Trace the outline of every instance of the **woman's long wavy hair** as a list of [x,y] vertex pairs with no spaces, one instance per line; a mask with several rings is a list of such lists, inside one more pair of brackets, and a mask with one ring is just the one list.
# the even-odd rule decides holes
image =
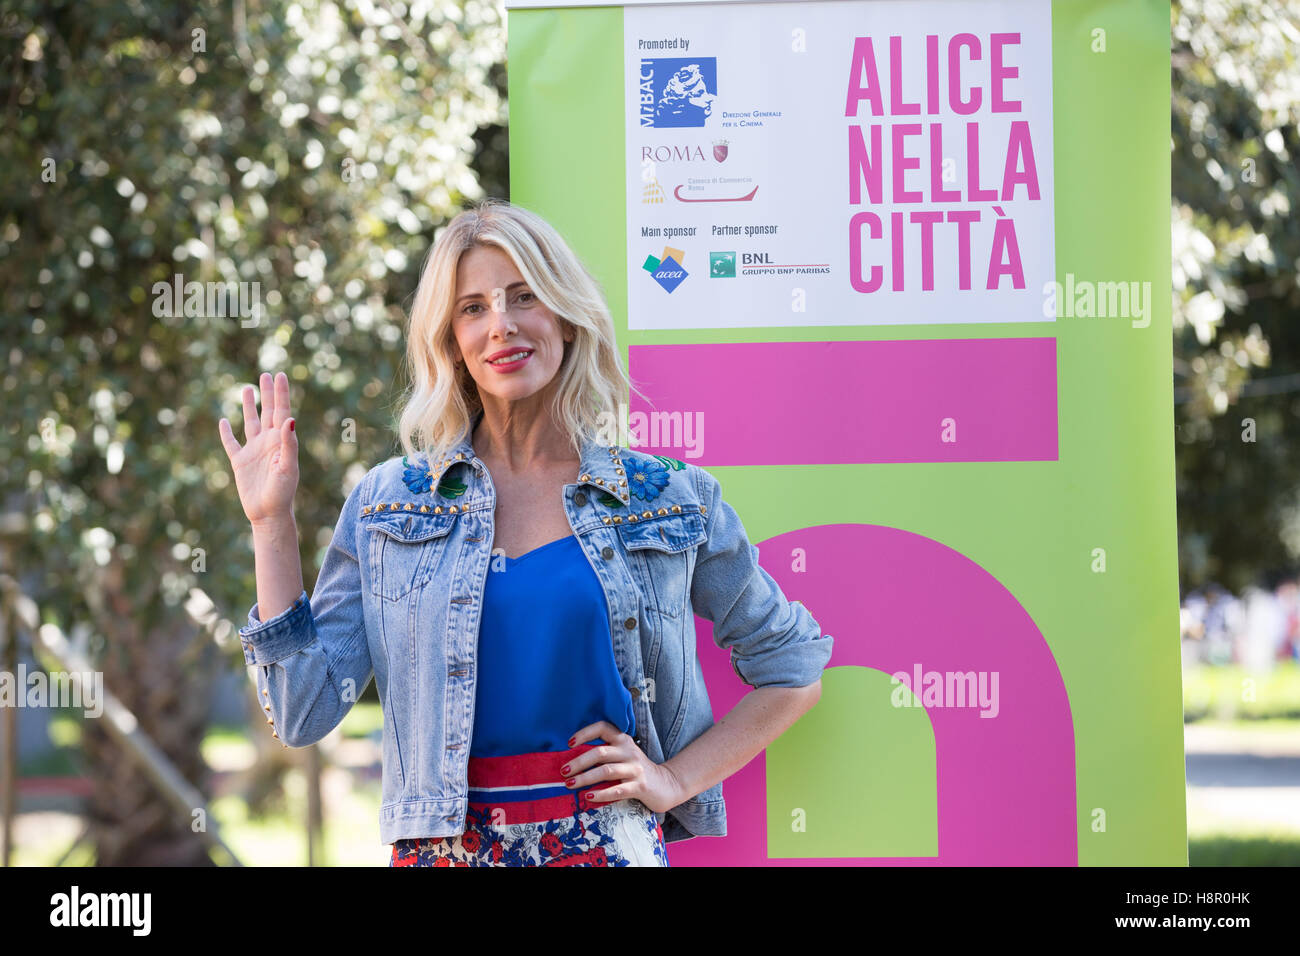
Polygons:
[[555,423],[569,435],[578,453],[584,438],[618,444],[608,433],[629,390],[644,398],[623,369],[610,313],[601,288],[556,230],[537,214],[501,199],[490,198],[458,214],[436,239],[425,260],[410,316],[406,356],[410,379],[397,429],[403,450],[412,459],[426,454],[430,461],[441,460],[466,431],[482,404],[476,384],[464,364],[456,364],[452,323],[458,266],[464,253],[477,246],[495,246],[508,254],[533,293],[574,333],[555,376],[551,412]]

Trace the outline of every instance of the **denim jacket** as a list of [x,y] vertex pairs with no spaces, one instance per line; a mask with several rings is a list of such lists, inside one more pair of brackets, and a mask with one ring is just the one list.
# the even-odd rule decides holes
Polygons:
[[[303,590],[292,607],[262,622],[255,602],[239,634],[273,731],[288,746],[304,748],[337,728],[373,675],[383,710],[380,842],[461,834],[465,828],[479,624],[494,535],[495,491],[488,471],[471,446],[473,424],[447,459],[431,463],[395,457],[371,469],[346,498],[311,597]],[[715,723],[695,645],[694,615],[713,621],[713,641],[728,649],[739,680],[754,687],[803,687],[819,680],[834,643],[801,602],[790,602],[762,566],[736,512],[721,498],[717,479],[698,466],[586,440],[576,481],[562,488],[567,518],[606,594],[615,662],[635,706],[636,742],[652,761],[663,764]],[[720,782],[657,817],[668,842],[703,835],[726,835],[725,806]]]

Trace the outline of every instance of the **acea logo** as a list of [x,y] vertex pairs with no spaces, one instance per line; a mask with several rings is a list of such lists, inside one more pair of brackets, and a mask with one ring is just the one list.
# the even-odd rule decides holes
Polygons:
[[713,115],[714,101],[717,97],[717,57],[644,58],[640,61],[639,104],[640,127],[645,128],[675,128],[704,127],[708,118]]
[[649,272],[652,278],[670,294],[688,275],[682,264],[684,257],[684,251],[665,246],[661,257],[657,258],[652,255],[648,256],[644,263],[642,268]]

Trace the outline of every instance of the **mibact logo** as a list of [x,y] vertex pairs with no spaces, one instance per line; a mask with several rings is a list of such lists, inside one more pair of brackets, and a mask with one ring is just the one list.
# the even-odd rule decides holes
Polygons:
[[717,96],[717,76],[716,57],[697,57],[693,58],[645,58],[640,61],[639,104],[640,127],[645,128],[672,128],[705,127],[707,118],[713,114],[713,104]]
[[650,273],[651,277],[670,294],[688,275],[682,264],[685,252],[665,246],[662,256],[658,258],[652,255],[648,256],[643,265],[643,269]]

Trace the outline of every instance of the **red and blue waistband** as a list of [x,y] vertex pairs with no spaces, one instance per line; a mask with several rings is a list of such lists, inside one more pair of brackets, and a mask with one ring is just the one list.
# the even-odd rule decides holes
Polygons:
[[[470,757],[468,767],[469,811],[485,814],[494,825],[537,822],[567,817],[610,801],[592,801],[588,794],[608,788],[609,784],[593,784],[576,788],[567,788],[561,769],[577,757],[600,744],[584,744],[564,750],[491,757]],[[576,775],[571,769],[568,778]]]

